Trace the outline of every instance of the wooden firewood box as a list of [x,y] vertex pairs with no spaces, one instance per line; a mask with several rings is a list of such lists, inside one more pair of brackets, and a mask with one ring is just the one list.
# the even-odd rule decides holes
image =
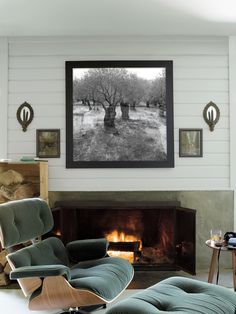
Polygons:
[[[0,204],[13,200],[31,197],[39,197],[43,199],[48,202],[48,161],[34,161],[32,162],[0,162]],[[0,244],[0,286],[5,286],[10,283],[9,274],[11,270],[9,265],[6,259],[7,251],[2,249]]]

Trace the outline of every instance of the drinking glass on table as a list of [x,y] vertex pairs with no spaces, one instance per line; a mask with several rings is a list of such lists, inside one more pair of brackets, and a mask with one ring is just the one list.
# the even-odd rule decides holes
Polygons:
[[218,245],[223,243],[222,230],[218,229],[211,229],[210,234],[210,238],[212,246],[213,245],[217,245],[218,243]]

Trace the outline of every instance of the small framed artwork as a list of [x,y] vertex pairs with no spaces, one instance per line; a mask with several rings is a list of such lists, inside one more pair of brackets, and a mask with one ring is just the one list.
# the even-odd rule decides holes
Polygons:
[[60,129],[37,129],[36,132],[36,153],[37,157],[42,158],[59,158],[60,156]]
[[203,147],[202,143],[203,133],[202,129],[179,129],[179,157],[202,157],[203,155]]

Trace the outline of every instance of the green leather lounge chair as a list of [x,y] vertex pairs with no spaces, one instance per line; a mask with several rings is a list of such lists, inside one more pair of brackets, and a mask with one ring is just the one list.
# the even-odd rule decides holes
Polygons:
[[[64,309],[64,313],[84,313],[83,307],[95,305],[103,305],[111,302],[124,291],[132,279],[133,275],[133,268],[130,263],[123,259],[119,258],[115,258],[107,256],[107,250],[108,244],[106,239],[84,240],[73,241],[65,246],[60,239],[53,237],[49,237],[41,241],[38,238],[47,233],[53,228],[53,219],[51,211],[47,203],[41,199],[35,198],[5,203],[0,205],[0,238],[2,246],[9,252],[7,258],[12,269],[10,278],[19,282],[25,296],[29,297],[29,310],[35,310]],[[22,249],[14,250],[20,244],[24,244]]]

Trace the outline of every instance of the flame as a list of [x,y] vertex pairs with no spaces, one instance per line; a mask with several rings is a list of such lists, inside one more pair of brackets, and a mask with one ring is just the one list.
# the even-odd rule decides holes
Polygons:
[[135,262],[134,261],[134,254],[135,253],[131,252],[118,251],[109,250],[107,251],[109,256],[114,257],[118,257],[123,258],[127,260],[131,263]]
[[131,235],[127,235],[123,232],[119,232],[118,230],[115,230],[110,233],[105,235],[106,239],[111,242],[128,242],[141,241],[135,236]]
[[61,237],[61,235],[62,235],[60,230],[55,230],[54,233],[55,236]]
[[[142,242],[137,236],[126,234],[124,232],[116,230],[115,230],[105,235],[106,239],[110,242],[132,242],[139,241],[140,243],[140,248],[139,246],[140,251],[142,247]],[[108,254],[113,257],[119,257],[123,258],[127,260],[131,263],[133,263],[135,258],[134,256],[134,252],[126,251],[122,251],[108,250]]]

